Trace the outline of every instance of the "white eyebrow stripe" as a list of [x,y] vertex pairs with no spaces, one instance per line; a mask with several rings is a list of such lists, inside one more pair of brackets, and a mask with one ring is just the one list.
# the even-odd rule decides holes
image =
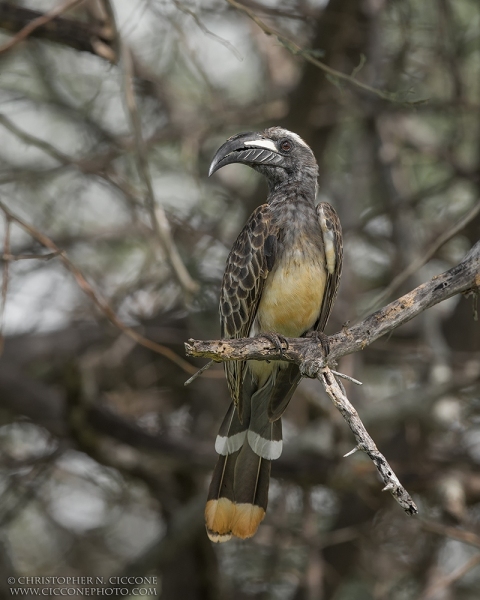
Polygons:
[[300,144],[308,148],[310,148],[309,147],[303,139],[297,134],[292,132],[288,132],[288,135],[294,139]]
[[276,153],[278,153],[278,149],[277,148],[272,140],[266,140],[268,139],[263,140],[259,139],[260,140],[246,141],[244,143],[245,146],[251,146],[264,148],[272,151]]

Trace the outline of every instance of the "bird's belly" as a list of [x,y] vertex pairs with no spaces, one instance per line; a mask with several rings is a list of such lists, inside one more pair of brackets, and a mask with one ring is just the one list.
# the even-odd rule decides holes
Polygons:
[[305,256],[300,252],[278,266],[267,278],[258,310],[254,333],[273,332],[289,337],[298,337],[313,327],[319,315],[325,289],[326,273],[324,266],[321,262],[310,257]]

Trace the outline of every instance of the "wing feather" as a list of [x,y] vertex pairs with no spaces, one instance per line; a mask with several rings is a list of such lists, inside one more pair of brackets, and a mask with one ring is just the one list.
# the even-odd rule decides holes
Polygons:
[[336,212],[330,204],[322,202],[318,204],[316,208],[324,244],[325,256],[325,260],[327,275],[324,295],[318,321],[316,325],[316,329],[323,332],[325,328],[337,295],[342,270],[343,258],[343,241],[340,221]]
[[[236,240],[228,257],[221,290],[220,307],[221,333],[222,337],[233,338],[248,337],[255,318],[267,275],[273,268],[275,261],[276,245],[278,232],[272,224],[272,218],[270,206],[265,204],[260,206],[254,211]],[[234,402],[238,407],[240,418],[242,418],[242,408],[241,404],[243,379],[246,361],[229,361],[224,363],[228,385]]]

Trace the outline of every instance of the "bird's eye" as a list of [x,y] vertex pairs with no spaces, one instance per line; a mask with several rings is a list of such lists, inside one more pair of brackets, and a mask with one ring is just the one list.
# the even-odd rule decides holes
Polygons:
[[286,139],[280,142],[280,146],[281,150],[285,152],[289,152],[292,148],[292,145],[290,141]]

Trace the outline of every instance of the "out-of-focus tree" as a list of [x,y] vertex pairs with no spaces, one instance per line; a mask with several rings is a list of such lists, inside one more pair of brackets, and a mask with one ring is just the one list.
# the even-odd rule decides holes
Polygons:
[[335,205],[343,225],[346,250],[344,274],[329,330],[330,334],[457,263],[480,237],[480,13],[477,0],[400,1],[372,0],[207,0],[25,1],[0,3],[0,211],[4,217],[0,311],[3,353],[0,363],[0,572],[0,594],[9,598],[7,576],[40,575],[117,577],[125,574],[158,577],[154,594],[166,599],[233,598],[423,600],[477,599],[480,582],[480,329],[473,300],[457,296],[432,308],[363,351],[343,357],[338,369],[365,382],[362,388],[345,387],[376,442],[419,505],[421,517],[409,519],[380,487],[375,469],[362,453],[343,459],[352,446],[352,434],[314,380],[303,381],[286,415],[284,456],[273,464],[269,514],[252,540],[213,547],[205,535],[202,514],[209,474],[215,460],[213,440],[229,399],[221,367],[214,367],[186,388],[182,384],[198,367],[184,359],[183,342],[191,337],[213,339],[219,336],[217,302],[225,257],[249,213],[265,199],[264,184],[249,169],[234,165],[207,180],[208,164],[214,150],[232,133],[279,124],[301,135],[313,148],[320,167],[319,198]]

